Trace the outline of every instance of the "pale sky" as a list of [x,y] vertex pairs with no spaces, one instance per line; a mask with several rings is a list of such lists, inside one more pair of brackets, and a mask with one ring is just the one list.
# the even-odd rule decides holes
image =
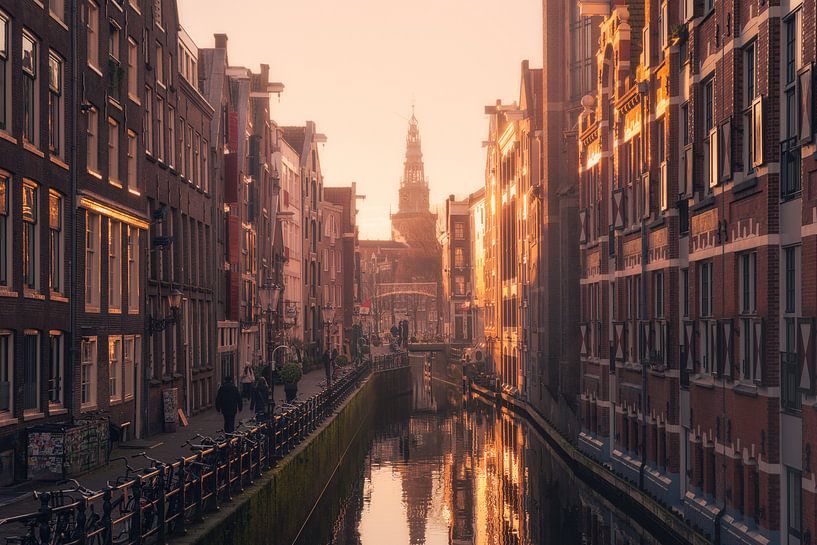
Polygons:
[[201,48],[213,46],[213,33],[227,33],[230,64],[257,70],[261,62],[271,65],[271,79],[287,86],[279,101],[272,97],[273,116],[281,125],[295,125],[311,119],[328,139],[320,152],[326,186],[346,185],[355,180],[366,199],[358,203],[361,238],[389,238],[389,208],[396,209],[408,121],[414,101],[423,143],[426,174],[430,181],[432,203],[442,202],[452,192],[460,198],[483,185],[485,156],[481,144],[488,132],[484,107],[499,98],[506,102],[518,100],[521,60],[529,59],[532,67],[541,67],[542,47],[541,1],[533,0],[414,0],[410,2],[391,0],[178,0],[182,24]]

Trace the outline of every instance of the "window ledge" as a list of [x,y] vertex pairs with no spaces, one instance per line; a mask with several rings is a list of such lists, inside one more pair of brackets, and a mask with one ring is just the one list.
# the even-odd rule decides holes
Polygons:
[[40,300],[44,300],[46,299],[45,295],[36,290],[30,289],[25,287],[23,291],[25,298]]
[[734,390],[736,394],[752,397],[757,397],[758,393],[758,388],[756,384],[751,383],[743,381],[739,381],[734,386]]
[[69,302],[69,298],[65,296],[58,292],[51,291],[49,299],[52,301],[65,303]]
[[109,406],[114,406],[121,405],[123,402],[124,401],[120,398],[111,398],[109,401]]
[[134,103],[139,106],[141,106],[141,101],[138,97],[133,95],[130,93],[128,93],[128,98]]
[[98,179],[98,180],[102,180],[103,178],[102,174],[92,169],[88,168],[87,173],[91,176]]
[[110,177],[108,181],[110,185],[115,187],[119,189],[123,189],[123,184],[119,181],[111,178]]
[[50,10],[49,9],[49,14],[52,19],[61,27],[68,32],[69,28],[65,22],[61,19],[59,17],[57,14]]
[[87,313],[99,313],[101,309],[97,306],[85,305],[84,310]]
[[0,297],[17,297],[19,296],[19,292],[11,290],[5,287],[0,286]]
[[100,77],[104,77],[102,73],[100,68],[98,68],[90,62],[89,63],[88,61],[87,66],[90,70],[94,72]]
[[49,158],[52,163],[56,165],[65,170],[70,170],[70,166],[66,163],[61,160],[58,156],[54,155],[50,155]]
[[0,138],[6,140],[11,143],[16,144],[18,143],[18,140],[11,135],[11,134],[4,130],[0,130]]
[[68,409],[60,404],[59,405],[55,404],[49,406],[49,416],[57,416],[61,415],[68,414]]
[[127,312],[127,314],[132,315],[138,315],[139,313],[139,309],[137,308],[138,309],[129,308]]
[[19,418],[12,417],[10,413],[6,412],[0,416],[0,427],[4,427],[16,424],[19,422]]
[[141,192],[137,189],[134,189],[129,187],[128,190],[129,193],[135,196],[141,196]]
[[45,417],[45,415],[42,411],[36,410],[30,410],[28,411],[24,411],[23,420],[26,421],[30,421],[40,419]]
[[95,402],[92,404],[81,405],[81,412],[89,412],[97,410],[97,404]]
[[715,196],[711,195],[701,200],[690,208],[689,212],[697,212],[702,211],[714,206],[715,202]]
[[122,310],[119,308],[110,308],[109,306],[108,310],[108,314],[115,314],[119,315],[122,314]]
[[33,154],[41,158],[45,158],[45,154],[38,148],[30,143],[23,140],[23,145],[24,149]]
[[703,388],[712,389],[714,388],[714,381],[711,376],[707,375],[696,374],[690,378],[690,383]]

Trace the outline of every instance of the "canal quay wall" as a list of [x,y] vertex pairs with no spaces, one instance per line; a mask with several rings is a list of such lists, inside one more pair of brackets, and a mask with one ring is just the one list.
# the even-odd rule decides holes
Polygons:
[[291,545],[301,532],[313,509],[331,482],[358,439],[371,428],[375,414],[382,401],[411,391],[410,368],[402,367],[389,370],[375,371],[361,383],[360,387],[339,406],[335,413],[273,468],[216,512],[208,515],[202,523],[191,528],[186,535],[173,540],[173,545],[222,545],[226,543],[269,545]]
[[[497,392],[470,382],[470,390],[481,398],[505,407],[527,420],[567,463],[576,474],[605,496],[615,505],[632,513],[643,527],[653,526],[659,532],[668,534],[680,541],[693,545],[712,545],[713,540],[691,526],[666,505],[660,502],[641,489],[602,466],[582,452],[559,432],[555,427],[527,402],[501,392]],[[643,519],[648,516],[649,521]]]

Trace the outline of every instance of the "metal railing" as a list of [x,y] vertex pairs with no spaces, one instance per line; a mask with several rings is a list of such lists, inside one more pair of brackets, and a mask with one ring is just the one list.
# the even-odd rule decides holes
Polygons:
[[407,367],[409,366],[409,357],[407,352],[401,352],[399,353],[377,356],[373,356],[371,364],[372,370],[373,372],[390,370]]
[[391,369],[408,362],[407,354],[389,354],[357,367],[338,379],[328,388],[304,401],[284,405],[284,410],[262,422],[251,421],[240,425],[236,433],[226,435],[219,441],[198,435],[203,445],[190,444],[195,453],[168,464],[141,454],[152,466],[135,471],[123,457],[126,472],[101,491],[91,491],[72,481],[75,486],[68,490],[33,493],[40,506],[36,512],[0,519],[0,534],[10,536],[12,527],[22,529],[22,533],[4,539],[8,545],[140,545],[150,543],[164,544],[171,536],[183,534],[188,524],[198,522],[250,485],[307,437],[353,392],[370,372]]

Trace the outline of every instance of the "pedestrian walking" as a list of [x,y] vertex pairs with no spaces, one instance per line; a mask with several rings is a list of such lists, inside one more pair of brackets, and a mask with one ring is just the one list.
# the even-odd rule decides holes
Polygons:
[[240,378],[241,388],[241,393],[243,398],[249,401],[251,401],[253,397],[253,390],[255,382],[255,376],[251,365],[249,364],[245,366]]
[[327,387],[331,386],[331,378],[332,380],[331,371],[331,356],[328,348],[324,353],[322,357],[323,362],[326,376]]
[[252,405],[256,415],[256,419],[259,420],[267,415],[267,407],[269,400],[270,389],[266,380],[262,375],[258,380],[255,386]]
[[237,412],[241,411],[243,407],[241,394],[233,383],[232,377],[226,376],[223,381],[217,392],[215,403],[216,410],[223,415],[225,433],[232,433],[235,429],[235,417]]

